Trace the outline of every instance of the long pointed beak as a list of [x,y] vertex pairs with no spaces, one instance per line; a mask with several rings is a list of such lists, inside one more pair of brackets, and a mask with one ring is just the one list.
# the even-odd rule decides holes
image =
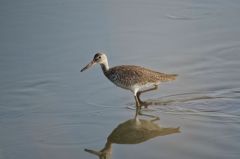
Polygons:
[[87,149],[83,149],[87,152],[98,156],[101,156],[101,152],[100,152],[93,150]]
[[95,63],[96,62],[92,61],[90,63],[85,66],[85,67],[81,69],[81,73],[82,72],[87,69],[94,65]]

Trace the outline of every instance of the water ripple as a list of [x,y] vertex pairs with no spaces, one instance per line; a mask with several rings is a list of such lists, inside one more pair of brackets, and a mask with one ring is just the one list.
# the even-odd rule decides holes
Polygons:
[[[237,92],[239,91],[231,90],[225,90],[221,92],[199,92],[185,93],[165,96],[160,98],[154,99],[149,99],[143,102],[147,105],[143,105],[146,106],[149,110],[147,111],[152,111],[168,113],[174,114],[197,115],[206,116],[211,117],[209,116],[222,117],[239,118],[240,116],[240,109],[237,105],[236,102],[238,102],[239,93],[234,93],[232,92]],[[135,106],[132,102],[130,108],[134,109]]]

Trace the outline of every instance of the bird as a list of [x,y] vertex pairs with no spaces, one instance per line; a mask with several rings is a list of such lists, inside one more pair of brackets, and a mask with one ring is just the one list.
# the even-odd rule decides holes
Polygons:
[[141,104],[143,103],[140,98],[140,94],[158,89],[158,85],[163,82],[165,82],[175,80],[178,75],[176,74],[169,74],[163,73],[146,68],[141,66],[131,65],[122,65],[113,67],[109,67],[107,55],[105,53],[99,52],[94,55],[94,56],[90,63],[89,63],[84,67],[81,69],[81,73],[96,64],[100,64],[102,70],[104,75],[113,83],[117,86],[124,89],[129,90],[133,93],[135,101],[136,107],[137,109],[141,109]]

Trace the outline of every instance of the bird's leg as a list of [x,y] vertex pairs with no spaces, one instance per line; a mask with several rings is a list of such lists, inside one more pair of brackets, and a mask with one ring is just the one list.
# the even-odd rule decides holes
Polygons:
[[[135,119],[139,119],[137,118],[139,114],[140,115],[150,117],[155,119],[153,120],[157,120],[161,119],[157,116],[145,114],[141,112],[141,107],[140,103],[138,99],[140,98],[136,96],[138,95],[135,95],[134,98],[135,98],[136,106]],[[153,90],[152,88],[151,90]]]
[[140,105],[143,106],[147,107],[148,104],[145,102],[144,102],[140,99],[140,95],[143,93],[149,92],[150,91],[157,90],[158,89],[158,85],[154,85],[154,87],[149,89],[137,92],[137,94],[136,95]]
[[135,118],[136,120],[137,116],[139,113],[141,109],[141,106],[136,95],[134,95],[135,100],[136,104],[136,109]]
[[147,107],[149,104],[140,100],[140,95],[143,93],[155,90],[159,87],[156,85],[154,85],[154,87],[149,89],[137,92],[135,96],[134,96],[136,103],[136,110],[135,119],[137,119],[137,116],[140,115],[150,117],[155,119],[152,120],[158,120],[161,119],[157,116],[146,114],[142,113],[141,110],[141,106],[143,106]]

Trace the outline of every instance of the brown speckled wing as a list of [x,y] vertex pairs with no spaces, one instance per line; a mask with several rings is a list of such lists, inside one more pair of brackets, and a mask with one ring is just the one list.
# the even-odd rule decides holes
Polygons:
[[175,79],[176,75],[171,75],[158,72],[147,69],[139,66],[127,65],[123,65],[121,66],[117,66],[112,68],[107,71],[105,75],[110,79],[113,83],[127,86],[127,87],[132,85],[137,84],[154,83],[167,81]]

